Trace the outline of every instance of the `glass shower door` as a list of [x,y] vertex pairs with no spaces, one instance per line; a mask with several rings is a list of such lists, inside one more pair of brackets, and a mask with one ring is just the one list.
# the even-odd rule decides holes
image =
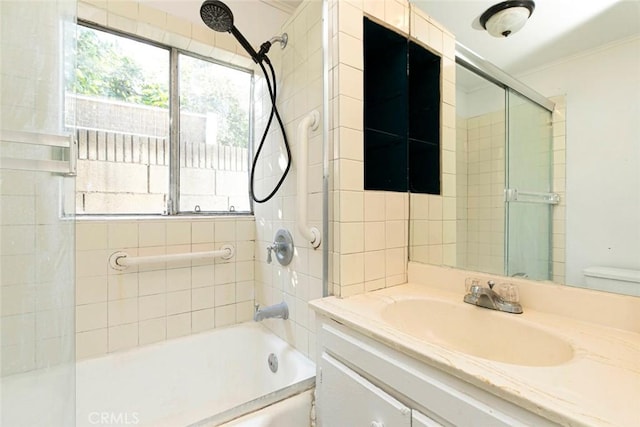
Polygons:
[[558,201],[552,192],[552,141],[551,112],[541,107],[508,88],[507,91],[507,120],[508,126],[507,165],[505,196],[506,222],[505,249],[505,273],[510,276],[522,276],[537,280],[546,280],[551,278],[552,222],[552,207]]
[[0,1],[0,94],[0,403],[0,426],[75,426],[75,262],[74,181],[75,145],[64,125],[64,99],[65,61],[69,60],[73,68],[74,42],[70,24],[75,21],[76,0],[41,1]]
[[[497,274],[504,274],[505,241],[505,205],[504,196],[506,165],[505,89],[468,70],[460,65],[456,65],[456,76],[466,83],[457,87],[456,129],[456,245],[457,267],[477,271],[482,271]],[[414,247],[420,236],[414,236],[412,241]]]

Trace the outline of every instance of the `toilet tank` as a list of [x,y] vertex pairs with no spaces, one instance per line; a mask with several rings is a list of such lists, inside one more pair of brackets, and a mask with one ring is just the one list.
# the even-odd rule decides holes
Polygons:
[[584,269],[583,273],[585,277],[585,287],[592,289],[636,296],[640,296],[640,270],[625,269],[608,267],[595,266]]

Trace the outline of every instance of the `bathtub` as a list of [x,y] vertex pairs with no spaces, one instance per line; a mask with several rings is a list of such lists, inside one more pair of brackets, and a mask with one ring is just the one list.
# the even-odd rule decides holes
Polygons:
[[310,414],[312,409],[314,397],[313,390],[308,390],[299,394],[281,401],[270,406],[252,413],[246,415],[224,424],[219,427],[305,427],[310,425]]
[[[188,426],[217,426],[251,413],[263,414],[281,406],[273,404],[298,395],[296,402],[311,402],[311,393],[303,393],[315,386],[315,364],[258,323],[246,323],[138,348],[128,351],[78,362],[76,374],[76,426],[93,426],[97,425],[171,427]],[[278,369],[273,373],[267,360],[272,352],[277,358]],[[249,422],[243,425],[269,425]],[[298,412],[302,406],[297,404]]]

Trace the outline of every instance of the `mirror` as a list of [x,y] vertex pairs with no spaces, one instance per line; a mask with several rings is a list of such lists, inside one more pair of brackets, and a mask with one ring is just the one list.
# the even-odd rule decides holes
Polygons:
[[[411,195],[410,260],[498,274],[518,276],[638,296],[640,292],[640,278],[632,272],[640,270],[640,131],[637,120],[640,115],[640,55],[640,40],[637,35],[619,39],[603,46],[592,47],[534,69],[520,70],[515,77],[538,92],[556,102],[556,111],[546,119],[543,114],[532,114],[529,123],[529,134],[551,132],[551,191],[560,195],[560,204],[548,204],[537,214],[522,212],[512,220],[504,194],[510,171],[523,167],[513,164],[509,157],[518,141],[507,141],[511,128],[507,130],[506,111],[513,117],[514,99],[499,87],[457,66],[457,126],[455,198]],[[630,276],[604,287],[591,284],[590,267],[624,268]],[[549,275],[545,277],[526,269],[509,266],[513,244],[525,249],[525,258],[535,263],[547,263]],[[546,239],[534,244],[529,236],[510,241],[513,223],[518,218],[533,233],[547,234]],[[539,164],[543,157],[528,152],[529,161],[524,164]],[[487,144],[473,148],[468,138],[474,136]],[[549,211],[548,230],[538,220]],[[540,258],[545,245],[550,258],[546,261]],[[534,206],[530,200],[517,206]],[[472,213],[476,216],[476,224],[469,219]],[[491,36],[477,33],[478,38]],[[544,119],[550,126],[545,130]],[[542,140],[534,138],[540,146]]]

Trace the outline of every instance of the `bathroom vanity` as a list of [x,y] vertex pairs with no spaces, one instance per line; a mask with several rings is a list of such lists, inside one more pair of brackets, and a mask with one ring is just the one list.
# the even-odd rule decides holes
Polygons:
[[[329,297],[310,303],[317,314],[317,389],[318,425],[327,427],[347,425],[380,427],[423,426],[542,426],[555,425],[578,426],[625,426],[640,425],[640,335],[640,317],[637,299],[551,285],[520,282],[524,314],[504,313],[463,303],[464,282],[450,282],[461,278],[459,270],[410,265],[410,283],[344,299]],[[585,319],[582,309],[553,312],[556,307],[570,307],[569,302],[587,309],[599,306],[608,320],[594,323]],[[544,290],[552,300],[543,311]],[[607,316],[607,310],[619,312],[621,317]],[[433,284],[448,279],[449,286]],[[434,269],[446,273],[435,278]]]
[[543,418],[490,394],[485,391],[419,361],[325,317],[321,322],[319,340],[323,351],[318,363],[320,371],[317,383],[319,416],[324,426],[355,426],[394,427],[455,425],[460,426],[480,425],[485,426],[503,426],[526,425],[545,426],[553,424]]

